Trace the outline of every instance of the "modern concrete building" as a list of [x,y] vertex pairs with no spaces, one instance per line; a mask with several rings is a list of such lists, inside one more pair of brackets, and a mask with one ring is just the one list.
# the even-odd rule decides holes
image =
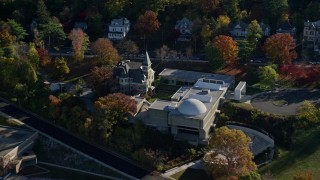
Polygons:
[[118,82],[118,88],[119,92],[120,92],[131,95],[144,94],[150,89],[154,89],[153,85],[154,79],[154,71],[151,67],[151,62],[148,54],[146,51],[146,55],[145,58],[142,63],[140,62],[133,62],[129,60],[126,60],[118,63],[117,65],[114,69],[114,77]]
[[115,19],[111,21],[111,25],[110,23],[108,30],[109,28],[108,39],[116,40],[120,40],[124,38],[126,36],[130,29],[130,21],[126,18],[118,18],[120,19]]
[[240,81],[236,88],[235,89],[234,95],[234,99],[240,101],[242,98],[244,93],[245,95],[246,91],[246,82],[244,81]]
[[182,87],[171,97],[171,101],[161,100],[157,100],[149,106],[146,114],[142,120],[147,126],[152,127],[164,132],[169,132],[174,136],[176,140],[185,140],[193,144],[207,144],[210,137],[211,130],[215,125],[215,119],[220,107],[224,100],[224,96],[230,84],[220,80],[205,78],[201,78],[191,87]]
[[213,79],[217,81],[216,83],[221,84],[224,86],[230,87],[234,87],[235,79],[233,76],[218,74],[204,73],[202,72],[190,71],[175,69],[165,68],[159,75],[162,79],[164,83],[171,85],[190,86],[194,85],[200,78]]
[[0,126],[0,178],[12,174],[18,173],[22,169],[27,166],[36,164],[37,160],[36,156],[31,151],[34,144],[34,141],[38,136],[37,132],[34,132],[29,130],[23,129],[4,126]]

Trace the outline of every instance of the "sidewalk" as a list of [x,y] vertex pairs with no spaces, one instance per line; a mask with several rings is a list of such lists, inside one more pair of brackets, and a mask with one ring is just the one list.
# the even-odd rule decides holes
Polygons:
[[189,168],[199,169],[203,169],[202,160],[203,159],[199,159],[199,160],[194,161],[180,166],[178,167],[173,168],[164,172],[161,176],[169,179],[173,179],[174,178],[169,177],[181,171],[185,170]]

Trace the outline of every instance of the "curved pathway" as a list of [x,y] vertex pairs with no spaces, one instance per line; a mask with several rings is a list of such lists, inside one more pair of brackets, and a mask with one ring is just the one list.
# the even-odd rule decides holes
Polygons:
[[[306,100],[313,102],[319,101],[320,97],[320,90],[316,89],[317,90],[301,89],[289,89],[285,90],[275,91],[264,93],[262,93],[254,96],[251,100],[251,102],[252,106],[265,112],[268,112],[273,114],[284,115],[294,115],[296,114],[298,109],[303,103]],[[274,102],[277,101],[283,101],[283,100],[287,102],[287,104],[280,106],[275,105]]]

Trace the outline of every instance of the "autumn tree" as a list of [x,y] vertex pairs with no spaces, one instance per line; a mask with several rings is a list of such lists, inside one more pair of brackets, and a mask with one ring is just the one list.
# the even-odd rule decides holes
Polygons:
[[90,79],[93,86],[93,89],[96,94],[98,97],[107,95],[108,94],[112,92],[115,92],[116,84],[115,80],[113,78],[113,68],[109,67],[105,67],[103,66],[101,67],[95,67],[91,70],[91,74]]
[[70,70],[67,64],[67,63],[63,57],[59,58],[57,58],[55,59],[53,64],[55,71],[55,75],[60,78],[63,78],[63,76],[71,72],[70,71]]
[[314,178],[313,177],[313,173],[311,171],[307,171],[307,172],[300,173],[296,175],[293,176],[292,180],[313,180]]
[[297,54],[295,50],[296,44],[295,46],[295,42],[293,38],[290,34],[276,34],[267,38],[267,39],[264,45],[264,48],[266,56],[270,58],[275,64],[291,64],[292,60],[296,58],[297,58]]
[[302,125],[304,125],[310,123],[316,123],[320,122],[320,109],[314,104],[309,101],[304,101],[304,102],[298,109],[298,115],[297,113],[299,120],[300,120]]
[[73,29],[69,34],[68,38],[72,41],[73,55],[75,60],[76,60],[80,61],[84,59],[84,54],[87,49],[89,45],[89,38],[87,34],[85,33],[80,29]]
[[259,24],[256,20],[253,20],[248,26],[248,28],[246,38],[250,44],[254,47],[256,47],[256,46],[259,41],[263,36],[263,32]]
[[156,57],[161,60],[168,59],[175,59],[177,56],[177,52],[175,50],[171,50],[168,46],[164,45],[162,47],[156,50]]
[[220,2],[219,0],[201,0],[201,9],[203,13],[207,15],[214,11],[218,6],[219,6]]
[[135,42],[130,40],[126,40],[123,44],[123,48],[125,52],[131,56],[135,54],[138,54],[139,52],[139,48]]
[[147,38],[144,36],[149,36],[160,28],[160,23],[157,18],[157,14],[154,12],[150,10],[147,10],[144,15],[140,15],[137,21],[137,22],[134,27],[138,32],[139,33],[145,37],[143,38]]
[[114,126],[119,125],[125,122],[126,120],[126,116],[128,113],[131,114],[135,114],[137,109],[135,100],[129,96],[126,95],[121,93],[114,93],[104,97],[100,97],[96,102],[95,100],[95,107],[96,111],[94,119],[94,125],[96,128],[99,134],[102,138],[108,138],[109,136],[112,132]]
[[92,51],[97,55],[97,59],[101,64],[110,65],[116,64],[121,59],[116,48],[115,48],[110,40],[106,38],[98,38],[92,45]]
[[267,88],[267,89],[275,87],[276,83],[278,80],[279,75],[275,69],[274,67],[270,66],[261,66],[258,71],[259,77],[260,80],[258,85],[263,88]]
[[252,152],[250,152],[249,146],[251,139],[244,134],[241,130],[230,129],[226,127],[221,127],[216,130],[214,136],[210,140],[209,145],[211,149],[203,158],[206,171],[216,179],[221,178],[227,178],[231,176],[239,177],[246,174],[258,169],[253,161],[253,157]]
[[36,49],[34,44],[32,43],[30,43],[28,52],[27,57],[28,55],[28,59],[35,69],[37,69],[39,65],[40,60],[38,52]]
[[233,65],[237,63],[238,53],[239,49],[236,42],[230,37],[228,36],[220,35],[216,37],[213,43],[214,45],[214,47],[216,47],[218,51],[221,55],[222,59],[227,63],[225,64]]

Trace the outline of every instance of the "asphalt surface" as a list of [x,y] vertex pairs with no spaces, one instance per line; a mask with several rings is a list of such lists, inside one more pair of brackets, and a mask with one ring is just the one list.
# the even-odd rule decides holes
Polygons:
[[[273,114],[286,115],[293,115],[297,114],[298,109],[303,103],[306,100],[313,102],[316,102],[320,100],[320,90],[316,89],[312,90],[306,89],[286,89],[288,90],[284,90],[277,92],[275,92],[263,93],[256,96],[251,100],[251,104],[256,108],[260,109],[263,111],[268,112]],[[279,100],[284,100],[288,103],[287,104],[282,106],[276,106],[273,102]]]
[[[17,119],[21,118],[25,119],[22,122],[36,129],[41,132],[46,134],[70,146],[75,149],[108,165],[137,179],[141,179],[149,174],[150,172],[118,157],[99,148],[87,143],[76,137],[72,135],[67,133],[60,129],[38,118],[31,114],[11,105],[6,106],[2,107],[1,106],[0,111],[13,117]],[[0,100],[0,104],[1,102],[8,103]],[[24,117],[29,117],[27,118],[23,118]]]

